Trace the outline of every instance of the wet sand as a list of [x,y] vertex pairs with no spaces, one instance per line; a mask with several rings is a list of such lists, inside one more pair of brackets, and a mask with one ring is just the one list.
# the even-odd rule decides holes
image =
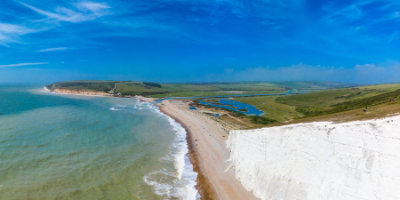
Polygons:
[[190,110],[187,102],[180,100],[165,100],[159,106],[161,111],[170,116],[180,123],[187,131],[187,137],[190,150],[190,157],[195,169],[199,173],[197,187],[203,199],[234,200],[249,200],[256,199],[252,193],[246,190],[236,178],[233,169],[229,169],[230,163],[227,161],[229,157],[229,150],[226,146],[227,133],[221,125],[210,117],[203,114],[195,110]]

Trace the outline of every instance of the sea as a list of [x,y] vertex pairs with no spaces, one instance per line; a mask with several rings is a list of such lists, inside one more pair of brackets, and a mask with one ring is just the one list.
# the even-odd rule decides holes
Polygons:
[[92,97],[86,96],[54,94],[44,90],[42,85],[21,85],[9,84],[0,86],[0,199],[9,200],[95,200],[108,199],[112,200],[161,199],[182,199],[186,200],[199,199],[199,194],[195,188],[197,176],[187,155],[188,149],[185,129],[171,118],[161,113],[155,105],[132,98]]

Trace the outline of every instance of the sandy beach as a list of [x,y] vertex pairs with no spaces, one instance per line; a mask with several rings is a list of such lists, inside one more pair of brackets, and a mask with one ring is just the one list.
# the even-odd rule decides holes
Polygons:
[[189,109],[188,103],[180,100],[168,100],[159,105],[161,111],[178,121],[188,131],[188,137],[187,137],[190,149],[190,156],[195,169],[199,173],[198,180],[198,188],[203,200],[204,199],[237,200],[247,200],[256,199],[251,192],[247,191],[235,177],[234,170],[229,168],[230,164],[228,161],[229,155],[229,151],[226,146],[227,133],[220,124],[215,121],[210,117],[200,113],[198,111]]

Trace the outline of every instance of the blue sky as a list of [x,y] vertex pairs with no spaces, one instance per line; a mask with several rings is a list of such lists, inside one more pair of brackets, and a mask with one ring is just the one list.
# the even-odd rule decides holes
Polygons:
[[74,0],[8,0],[0,2],[0,82],[46,82],[80,79],[144,80],[163,82],[259,81],[306,80],[323,80],[360,83],[400,82],[400,0],[348,0],[344,1],[290,0],[279,1],[271,0],[97,0],[90,1]]

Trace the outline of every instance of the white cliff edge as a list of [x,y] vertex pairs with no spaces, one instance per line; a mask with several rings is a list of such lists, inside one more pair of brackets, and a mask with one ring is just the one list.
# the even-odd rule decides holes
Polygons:
[[234,168],[236,176],[246,188],[254,193],[259,198],[265,200],[356,200],[400,200],[400,116],[395,116],[382,119],[341,123],[322,122],[306,123],[251,130],[239,130],[231,131],[227,144],[231,151],[230,160]]

